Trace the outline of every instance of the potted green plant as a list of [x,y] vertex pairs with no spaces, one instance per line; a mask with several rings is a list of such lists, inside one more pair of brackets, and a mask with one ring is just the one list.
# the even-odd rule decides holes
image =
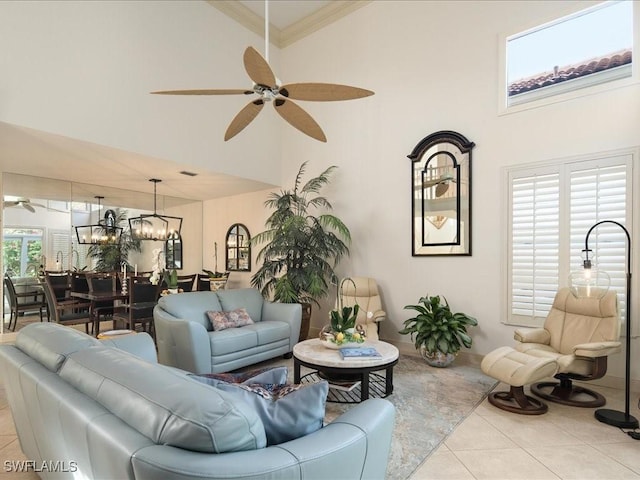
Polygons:
[[365,341],[364,329],[356,324],[357,317],[361,307],[356,303],[353,307],[349,306],[344,306],[341,294],[342,290],[342,284],[346,282],[351,282],[355,289],[355,284],[352,279],[347,277],[343,279],[337,287],[337,302],[336,309],[330,311],[330,324],[322,328],[320,335],[320,339],[330,348],[336,348],[344,346],[355,346]]
[[[258,254],[257,260],[263,262],[251,280],[251,285],[261,290],[263,295],[283,303],[302,303],[303,313],[300,341],[307,338],[309,329],[312,303],[318,304],[318,300],[328,294],[329,282],[338,280],[333,269],[341,258],[349,253],[350,232],[343,222],[333,214],[327,213],[333,207],[325,197],[317,195],[323,186],[329,183],[330,175],[336,167],[332,166],[302,185],[302,179],[307,164],[303,162],[296,177],[293,190],[284,190],[272,193],[264,205],[274,210],[266,222],[266,230],[253,237],[252,244],[265,244]],[[314,215],[319,208],[326,212]]]
[[472,344],[472,339],[467,332],[467,326],[477,326],[477,319],[464,313],[452,313],[446,298],[442,297],[444,304],[439,296],[421,297],[417,305],[405,305],[405,309],[415,310],[418,314],[414,317],[404,321],[404,328],[398,332],[402,334],[410,334],[422,356],[431,366],[442,367],[448,366],[452,362],[462,346],[469,348]]
[[171,270],[165,270],[163,273],[163,279],[170,293],[178,293],[178,276],[176,268]]

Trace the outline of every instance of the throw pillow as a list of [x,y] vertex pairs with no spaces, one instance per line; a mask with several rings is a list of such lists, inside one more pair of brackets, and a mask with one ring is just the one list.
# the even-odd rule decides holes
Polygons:
[[328,392],[328,382],[323,381],[315,383],[297,384],[239,384],[221,383],[216,387],[252,406],[262,420],[267,438],[267,445],[276,445],[312,433],[322,427],[325,413],[325,405]]
[[252,384],[256,383],[261,384],[283,384],[287,382],[288,369],[285,365],[281,367],[269,367],[261,369],[250,370],[245,372],[233,373],[192,374],[188,375],[198,381],[212,386],[216,386],[220,383],[235,383]]
[[254,323],[245,308],[239,308],[230,312],[218,311],[207,311],[207,315],[212,324],[214,331],[219,331],[230,328],[234,328],[252,324]]

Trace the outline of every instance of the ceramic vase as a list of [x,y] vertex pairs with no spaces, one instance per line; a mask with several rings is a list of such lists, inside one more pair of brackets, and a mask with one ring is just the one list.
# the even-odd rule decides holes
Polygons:
[[455,359],[456,355],[449,353],[446,354],[438,351],[432,354],[427,352],[425,347],[421,345],[420,352],[422,358],[426,361],[428,365],[435,367],[442,368],[449,366]]

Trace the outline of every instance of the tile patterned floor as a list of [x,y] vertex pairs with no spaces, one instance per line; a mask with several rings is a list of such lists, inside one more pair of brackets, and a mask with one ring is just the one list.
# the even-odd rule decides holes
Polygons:
[[[600,423],[593,416],[594,409],[578,408],[549,403],[549,412],[540,416],[529,416],[513,414],[496,408],[485,400],[474,412],[461,423],[449,437],[423,464],[412,476],[411,480],[485,480],[543,480],[547,479],[578,480],[594,479],[603,480],[626,479],[640,479],[640,442],[632,439],[617,428]],[[624,411],[624,391],[602,387],[596,387],[607,399],[607,408]],[[632,392],[630,413],[640,419],[638,404],[639,392]],[[501,383],[495,389],[504,390],[508,387]]]
[[[485,400],[456,429],[442,445],[414,473],[410,480],[552,480],[595,480],[640,479],[640,442],[632,439],[616,428],[598,422],[593,416],[594,409],[584,409],[549,403],[549,412],[541,416],[528,416],[512,414],[495,408]],[[5,472],[4,460],[25,460],[17,439],[4,389],[0,387],[0,480],[34,480],[38,478],[34,472],[23,473]],[[608,399],[607,408],[624,410],[624,391],[615,389],[596,387]],[[631,394],[631,414],[640,419],[638,405],[639,391]],[[0,338],[0,343],[12,341],[13,334]],[[496,389],[507,389],[501,383]]]

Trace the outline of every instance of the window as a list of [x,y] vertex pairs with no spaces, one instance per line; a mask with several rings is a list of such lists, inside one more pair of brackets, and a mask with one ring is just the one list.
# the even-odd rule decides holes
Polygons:
[[[623,153],[595,159],[576,159],[544,165],[512,168],[507,171],[509,200],[508,225],[508,306],[507,323],[528,326],[541,326],[548,313],[557,289],[568,285],[569,272],[580,267],[586,234],[591,226],[602,220],[615,220],[632,232],[632,198],[631,194],[633,154]],[[626,235],[618,226],[605,224],[594,230],[589,239],[589,247],[594,251],[596,265],[611,275],[611,287],[620,293],[621,309],[625,308]]]
[[14,277],[36,276],[42,263],[42,246],[43,230],[35,228],[4,228],[3,243],[3,261],[5,272]]
[[633,30],[633,2],[627,1],[607,2],[546,24],[506,37],[506,89],[506,107],[522,104],[632,76]]

